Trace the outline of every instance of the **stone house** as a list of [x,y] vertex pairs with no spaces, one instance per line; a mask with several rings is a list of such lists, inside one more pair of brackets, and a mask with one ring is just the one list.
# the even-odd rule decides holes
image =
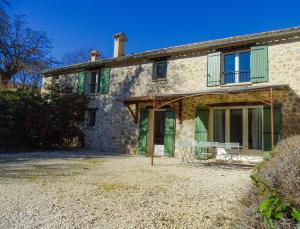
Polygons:
[[124,50],[124,45],[127,40],[123,33],[114,34],[114,57],[109,59],[97,60],[97,52],[92,52],[91,61],[49,70],[44,73],[44,83],[62,77],[71,82],[80,93],[85,93],[91,96],[90,109],[87,113],[87,120],[84,125],[85,143],[87,147],[103,151],[125,152],[140,154],[150,154],[152,150],[152,142],[159,150],[155,153],[170,156],[178,154],[180,143],[194,141],[237,142],[241,145],[243,150],[258,155],[262,155],[264,151],[270,151],[280,137],[298,133],[300,128],[300,27],[285,29],[232,37],[125,55]]

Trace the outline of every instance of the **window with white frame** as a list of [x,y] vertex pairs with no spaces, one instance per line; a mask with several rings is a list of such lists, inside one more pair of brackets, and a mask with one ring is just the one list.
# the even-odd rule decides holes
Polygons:
[[237,52],[225,53],[224,56],[224,67],[223,80],[223,84],[237,83],[246,82],[250,82],[250,51],[241,51]]
[[263,128],[263,117],[262,106],[252,106],[248,107],[231,107],[217,108],[213,108],[213,123],[213,141],[221,143],[228,142],[240,143],[241,146],[246,147],[253,149],[262,150]]

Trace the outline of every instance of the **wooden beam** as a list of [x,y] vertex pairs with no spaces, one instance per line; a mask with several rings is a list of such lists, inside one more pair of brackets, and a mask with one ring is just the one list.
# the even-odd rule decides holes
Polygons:
[[179,117],[178,117],[181,125],[182,123],[182,101],[184,100],[179,100],[178,102],[179,110],[179,114],[178,112]]
[[126,104],[126,105],[132,116],[136,124],[137,124],[137,111],[133,112],[133,111],[129,104]]
[[138,105],[140,104],[136,103],[135,106],[135,123],[137,124],[139,120],[139,106]]
[[269,103],[269,101],[266,101],[263,103],[259,101],[255,101],[257,102],[230,102],[220,103],[206,104],[207,106],[216,107],[233,106],[249,106],[262,105],[267,103],[268,105]]

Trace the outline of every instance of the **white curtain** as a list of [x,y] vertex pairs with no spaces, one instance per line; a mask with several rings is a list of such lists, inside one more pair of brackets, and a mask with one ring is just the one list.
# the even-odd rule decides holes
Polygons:
[[214,111],[214,125],[213,129],[214,133],[214,141],[217,142],[221,143],[225,142],[225,110],[223,109],[217,109],[215,110]]
[[252,113],[252,126],[248,128],[252,128],[252,148],[255,149],[261,149],[262,143],[262,109],[258,108],[253,108],[251,109]]

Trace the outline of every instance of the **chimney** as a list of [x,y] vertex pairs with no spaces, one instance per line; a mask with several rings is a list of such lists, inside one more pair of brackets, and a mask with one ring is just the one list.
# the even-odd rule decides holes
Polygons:
[[100,53],[96,50],[94,50],[90,52],[91,57],[91,61],[95,61],[98,60],[99,54]]
[[124,45],[127,40],[124,34],[125,33],[118,33],[113,35],[114,41],[114,53],[113,57],[115,58],[119,57],[124,56]]

